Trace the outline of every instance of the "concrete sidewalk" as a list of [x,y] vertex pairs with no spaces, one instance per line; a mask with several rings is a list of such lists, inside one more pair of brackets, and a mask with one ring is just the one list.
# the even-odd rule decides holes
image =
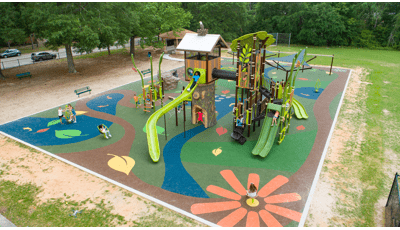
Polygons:
[[0,227],[16,227],[16,225],[15,225],[3,216],[0,214]]

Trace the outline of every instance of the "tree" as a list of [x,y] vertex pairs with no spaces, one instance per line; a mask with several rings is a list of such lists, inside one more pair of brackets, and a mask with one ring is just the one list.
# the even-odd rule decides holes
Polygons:
[[69,3],[60,2],[56,3],[35,3],[32,5],[34,9],[31,18],[33,23],[32,27],[38,37],[47,39],[46,45],[55,51],[64,44],[67,55],[69,73],[76,73],[72,55],[72,48],[76,48],[75,52],[84,53],[82,52],[90,53],[95,47],[108,46],[114,43],[116,39],[128,40],[123,36],[123,31],[120,17],[114,16],[117,14],[124,14],[124,10],[121,3],[115,3],[105,2],[101,3],[91,2],[75,2]]
[[135,37],[147,38],[146,43],[141,45],[158,46],[158,48],[162,48],[164,44],[160,44],[159,40],[154,38],[161,33],[167,32],[172,30],[176,30],[189,26],[192,16],[190,12],[188,12],[181,8],[181,3],[177,2],[147,2],[145,3],[139,3],[135,5],[135,10],[139,15],[140,20],[138,25],[134,28],[132,32],[131,43],[131,54],[134,54],[134,41]]
[[97,48],[107,48],[110,56],[110,46],[114,45],[117,40],[117,45],[124,46],[130,38],[131,32],[137,25],[138,27],[139,16],[134,10],[135,3],[122,3],[112,2],[105,5],[105,11],[109,13],[98,18],[99,29],[98,33],[100,42]]
[[208,30],[209,34],[220,34],[227,41],[231,41],[244,34],[248,31],[248,27],[251,25],[249,19],[252,16],[248,14],[249,8],[248,3],[238,2],[192,2],[185,5],[185,9],[191,12],[193,19],[191,20],[190,29],[196,32],[199,27],[199,21],[202,21],[204,25]]
[[18,22],[20,17],[20,13],[18,12],[13,4],[14,3],[5,2],[1,2],[0,4],[0,8],[2,12],[2,16],[0,18],[0,38],[6,42],[8,46],[9,50],[10,49],[10,45],[12,42],[23,43],[25,40],[25,34],[24,30],[18,27]]

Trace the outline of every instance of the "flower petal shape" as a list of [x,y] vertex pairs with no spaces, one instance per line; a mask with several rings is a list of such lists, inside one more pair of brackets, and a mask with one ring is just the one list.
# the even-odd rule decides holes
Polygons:
[[247,213],[247,210],[244,208],[239,208],[227,216],[225,217],[216,224],[225,227],[231,227],[235,226],[238,222],[244,218]]
[[292,202],[296,201],[301,200],[301,196],[299,194],[295,193],[289,193],[285,194],[281,194],[267,197],[263,200],[267,203],[281,203]]
[[259,214],[261,218],[265,223],[268,227],[283,227],[276,218],[271,215],[268,211],[264,210],[260,210]]
[[216,212],[222,211],[229,210],[241,207],[241,203],[237,201],[229,201],[227,202],[219,202],[205,203],[201,203],[193,204],[191,207],[191,212],[194,214],[200,214]]
[[259,184],[260,178],[258,174],[252,173],[250,175],[249,173],[248,180],[247,189],[249,189],[250,185],[250,183],[253,183],[257,188],[258,190],[259,188]]
[[247,194],[246,190],[234,174],[231,170],[224,170],[220,172],[221,174],[224,178],[237,193],[243,196]]
[[219,187],[214,185],[209,185],[206,190],[212,193],[229,199],[236,200],[240,200],[241,198],[241,196],[235,193],[225,189]]
[[258,212],[250,211],[247,216],[246,225],[246,227],[260,227],[259,217],[257,213]]
[[274,205],[267,204],[265,207],[266,210],[282,216],[298,222],[300,222],[301,216],[302,215],[300,212],[294,211],[289,209]]
[[263,186],[263,188],[259,190],[258,195],[260,197],[265,197],[267,196],[283,185],[287,183],[289,180],[289,179],[281,175],[278,175],[273,179]]

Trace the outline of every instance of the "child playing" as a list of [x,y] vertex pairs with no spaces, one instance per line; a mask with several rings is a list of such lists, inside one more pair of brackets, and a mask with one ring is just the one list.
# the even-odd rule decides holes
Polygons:
[[247,194],[246,194],[249,198],[253,198],[253,199],[257,197],[257,187],[252,183],[250,183],[249,190],[247,190]]
[[133,98],[135,102],[136,107],[136,109],[139,104],[140,106],[140,102],[139,99],[136,95],[136,93],[135,93]]
[[274,126],[274,123],[277,124],[277,118],[278,118],[280,113],[278,112],[280,111],[276,111],[273,117],[272,123],[271,126]]
[[[180,113],[183,107],[182,105],[184,102],[180,104],[179,103],[177,110],[178,108],[178,113]],[[185,87],[183,86],[181,91],[181,95],[184,91]]]
[[191,87],[186,90],[189,92],[190,92],[192,88],[196,85],[197,82],[200,77],[200,72],[198,71],[196,71],[193,77],[193,82],[191,86],[189,86]]
[[63,113],[64,109],[63,111],[61,108],[60,106],[58,110],[58,114],[60,121],[60,123],[63,124],[62,122],[62,118],[64,117]]
[[204,124],[203,118],[203,114],[200,110],[198,113],[198,121],[202,121]]
[[71,114],[69,122],[74,121],[73,123],[77,123],[76,118],[76,113],[74,109],[71,104],[67,105],[69,106],[69,111],[70,109]]
[[[104,134],[104,137],[108,139],[110,137],[112,137],[108,128],[107,128],[103,125],[102,124],[98,126],[100,132]],[[107,135],[108,133],[109,137]]]
[[243,127],[244,126],[243,121],[243,115],[242,115],[237,119],[236,124],[236,126],[240,126]]

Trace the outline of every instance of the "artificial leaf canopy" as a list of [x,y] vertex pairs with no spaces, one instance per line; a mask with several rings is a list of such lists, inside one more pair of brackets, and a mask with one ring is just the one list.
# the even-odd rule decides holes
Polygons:
[[[275,40],[273,37],[273,35],[271,35],[264,31],[259,31],[259,32],[247,34],[240,37],[232,41],[231,47],[232,51],[236,52],[237,50],[237,44],[239,40],[242,47],[248,46],[249,47],[251,47],[253,46],[253,37],[255,33],[256,35],[258,40],[265,40],[268,36],[268,40],[266,41],[266,45],[267,47],[275,42]],[[258,42],[256,42],[256,49],[258,49]]]

